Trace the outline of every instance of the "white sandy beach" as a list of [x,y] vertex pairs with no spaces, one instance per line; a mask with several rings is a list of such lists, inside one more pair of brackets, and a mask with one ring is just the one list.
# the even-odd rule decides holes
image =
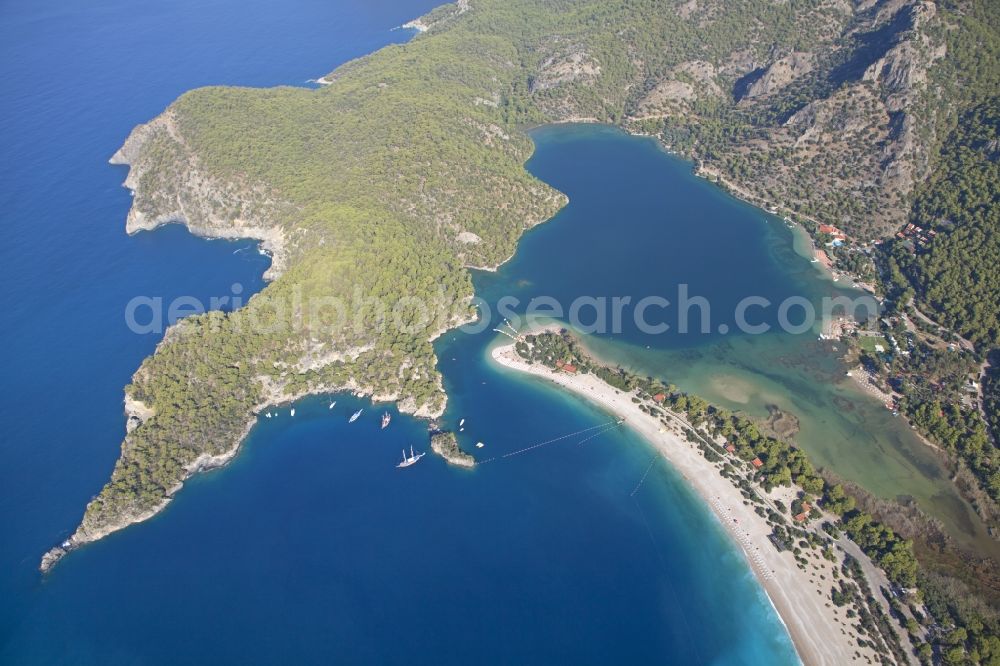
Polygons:
[[[626,419],[626,425],[646,439],[662,453],[672,466],[704,500],[743,552],[750,567],[760,582],[787,628],[800,658],[807,665],[860,663],[877,662],[872,649],[858,647],[852,620],[845,617],[846,607],[839,608],[830,601],[830,591],[834,581],[832,571],[839,566],[816,555],[810,556],[810,565],[803,570],[797,565],[791,552],[779,552],[768,539],[772,528],[745,501],[740,492],[729,480],[721,476],[716,465],[705,459],[699,449],[676,431],[663,426],[658,419],[642,411],[632,400],[633,394],[619,391],[590,374],[571,374],[553,371],[539,364],[530,364],[519,357],[512,344],[495,348],[492,352],[493,360],[507,368],[539,376],[605,407],[612,413]],[[844,559],[838,550],[838,560]]]

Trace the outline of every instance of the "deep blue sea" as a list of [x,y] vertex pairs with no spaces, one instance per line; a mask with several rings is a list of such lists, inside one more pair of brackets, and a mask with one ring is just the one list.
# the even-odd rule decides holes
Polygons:
[[[796,662],[789,639],[742,559],[714,519],[672,472],[658,463],[639,494],[629,495],[652,458],[648,447],[624,429],[587,440],[582,434],[536,452],[470,471],[453,469],[434,456],[403,472],[394,467],[403,446],[426,447],[425,424],[398,414],[385,432],[377,427],[379,407],[345,396],[308,399],[255,427],[238,458],[227,468],[193,478],[164,513],[72,554],[44,579],[36,570],[41,554],[73,531],[88,500],[109,477],[123,435],[122,388],[160,337],[131,334],[125,324],[124,307],[134,296],[226,295],[234,281],[258,290],[267,261],[247,242],[202,241],[175,226],[129,238],[123,232],[130,194],[120,186],[126,171],[106,163],[134,125],[151,119],[183,91],[206,84],[301,85],[344,61],[411,35],[392,28],[430,9],[432,1],[167,2],[41,0],[0,4],[0,214],[6,232],[0,255],[4,270],[0,423],[0,664],[380,663],[391,664],[638,664],[642,663],[779,664]],[[540,129],[532,172],[569,193],[573,202],[557,219],[527,234],[517,257],[496,274],[476,274],[476,289],[488,299],[506,293],[554,295],[640,293],[657,273],[684,275],[731,306],[716,251],[724,251],[726,269],[748,277],[744,286],[780,297],[812,290],[787,238],[750,222],[760,214],[689,176],[688,166],[661,153],[649,142],[597,128]],[[607,422],[610,416],[528,378],[512,376],[485,361],[493,336],[451,332],[436,343],[450,395],[447,424],[466,418],[463,446],[485,441],[484,456],[500,453]],[[366,415],[350,426],[346,416],[362,406]],[[627,333],[622,341],[641,348],[643,339]]]

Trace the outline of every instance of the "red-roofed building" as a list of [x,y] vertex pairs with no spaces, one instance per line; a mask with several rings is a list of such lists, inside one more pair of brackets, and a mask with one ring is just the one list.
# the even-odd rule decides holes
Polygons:
[[730,453],[735,453],[736,449],[736,448],[733,444],[729,443],[725,445],[725,449]]
[[757,457],[755,457],[751,462],[751,463],[754,467],[759,469],[763,466],[763,462]]
[[926,230],[912,223],[908,223],[896,236],[901,239],[908,239],[915,242],[922,247],[926,246],[936,235],[936,230]]
[[806,521],[808,516],[806,512],[802,512],[794,516],[794,520],[798,522],[804,522]]
[[562,367],[562,370],[569,373],[575,373],[577,372],[577,368],[573,365],[569,363],[565,363]]
[[844,238],[846,237],[843,231],[836,227],[832,225],[820,224],[818,228],[819,232],[822,233],[828,234],[834,237]]
[[565,362],[560,359],[557,360],[556,360],[555,364],[557,368],[562,368]]
[[666,397],[667,396],[663,393],[658,393],[654,395],[653,396],[653,400],[658,403],[663,403]]

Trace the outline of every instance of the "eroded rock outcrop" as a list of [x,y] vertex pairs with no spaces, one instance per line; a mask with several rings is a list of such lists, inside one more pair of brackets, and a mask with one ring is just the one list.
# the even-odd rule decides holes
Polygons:
[[806,52],[794,52],[770,64],[761,76],[747,87],[744,99],[752,99],[768,95],[780,90],[796,79],[812,71],[815,59],[814,54]]
[[286,230],[280,221],[287,218],[291,206],[266,186],[238,180],[222,180],[203,167],[198,156],[187,144],[179,127],[175,112],[168,110],[151,121],[135,128],[122,146],[110,159],[110,164],[130,166],[124,185],[132,191],[134,199],[126,220],[126,230],[129,234],[152,229],[167,223],[182,223],[197,235],[213,238],[247,238],[261,241],[263,249],[271,255],[272,262],[265,275],[265,279],[272,280],[283,272],[288,262],[286,250]]

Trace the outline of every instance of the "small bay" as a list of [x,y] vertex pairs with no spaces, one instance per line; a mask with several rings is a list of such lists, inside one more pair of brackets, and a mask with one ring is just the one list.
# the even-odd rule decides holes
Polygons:
[[[663,296],[672,303],[664,322],[676,324],[679,287],[708,303],[711,320],[707,332],[701,332],[698,308],[692,307],[688,333],[679,332],[677,324],[662,333],[643,333],[626,314],[619,333],[589,336],[587,345],[601,358],[665,380],[721,406],[766,419],[771,407],[796,416],[800,429],[794,440],[819,465],[888,499],[911,498],[945,525],[954,538],[984,555],[995,556],[1000,552],[971,507],[958,495],[941,460],[899,419],[851,382],[841,358],[846,350],[841,342],[817,340],[818,329],[792,334],[780,330],[777,305],[789,298],[810,301],[819,313],[823,298],[863,296],[861,292],[840,288],[804,256],[804,234],[779,218],[733,198],[711,183],[692,175],[690,163],[664,153],[652,139],[626,136],[617,129],[586,124],[545,127],[532,133],[538,149],[528,165],[533,174],[569,195],[571,203],[550,222],[527,233],[515,258],[495,276],[483,276],[480,289],[488,302],[510,294],[523,303],[543,294],[567,305],[580,296],[605,298]],[[738,334],[734,314],[741,299],[764,298],[772,306],[747,310],[750,323],[770,325],[771,330],[760,335]]]
[[[333,411],[324,397],[308,400],[256,426],[231,466],[192,479],[165,513],[75,553],[45,578],[36,571],[39,555],[73,529],[87,500],[108,477],[124,430],[121,389],[161,336],[130,332],[122,315],[130,299],[225,296],[239,283],[246,298],[259,288],[266,261],[249,242],[202,241],[175,226],[127,238],[122,230],[130,199],[121,184],[125,171],[105,164],[133,125],[150,118],[190,87],[218,82],[259,86],[303,82],[348,59],[410,34],[388,29],[428,10],[431,3],[300,3],[288,6],[183,3],[111,4],[85,9],[63,3],[4,9],[3,117],[6,243],[0,248],[9,274],[4,306],[5,394],[0,522],[6,538],[0,552],[0,662],[21,664],[246,663],[330,661],[392,663],[642,663],[670,661],[771,664],[795,662],[788,636],[741,558],[710,515],[669,470],[658,467],[636,499],[628,494],[650,461],[647,447],[624,430],[533,458],[471,471],[451,469],[435,456],[404,472],[394,467],[403,446],[426,447],[425,424],[396,413],[388,430],[378,429],[379,407],[341,395]],[[551,390],[500,373],[481,357],[492,336],[451,333],[439,342],[445,379],[467,421],[462,446],[480,438],[490,455],[601,423],[609,416]],[[348,425],[347,416],[364,406],[363,418]],[[252,36],[267,25],[267,38]]]
[[[394,468],[403,447],[426,448],[426,425],[389,407],[346,396],[310,398],[256,425],[232,465],[194,478],[163,514],[74,553],[43,579],[36,570],[40,554],[74,528],[87,501],[109,476],[124,432],[121,389],[161,337],[130,332],[122,314],[132,297],[222,296],[238,282],[245,297],[260,289],[267,262],[249,242],[202,241],[175,226],[127,238],[123,230],[129,199],[122,170],[105,164],[133,125],[150,119],[181,93],[200,84],[300,85],[351,58],[410,36],[392,28],[429,10],[433,1],[263,3],[106,2],[84,9],[63,0],[0,9],[0,79],[8,92],[0,102],[6,241],[0,248],[9,279],[2,298],[5,377],[0,448],[0,663],[24,664],[327,663],[649,663],[796,664],[789,638],[742,557],[712,516],[670,468],[656,462],[640,493],[630,494],[652,460],[649,447],[626,429],[569,437],[554,446],[469,471],[454,469],[432,455],[410,470]],[[832,289],[798,253],[785,226],[690,175],[690,165],[662,153],[654,143],[602,127],[566,126],[538,129],[531,172],[570,195],[572,203],[553,220],[527,233],[514,259],[495,273],[476,273],[476,292],[489,302],[500,297],[654,295],[683,280],[727,313],[747,294],[818,297]],[[885,495],[908,494],[958,520],[973,541],[977,527],[939,469],[886,414],[832,379],[841,371],[831,352],[816,353],[808,336],[644,336],[628,331],[591,342],[602,355],[658,375],[713,400],[763,416],[771,403],[801,418],[801,444],[823,464],[864,479]],[[435,343],[450,400],[445,426],[467,419],[459,443],[483,459],[605,423],[609,415],[531,379],[513,376],[487,362],[487,349],[497,341],[488,328],[479,334],[450,331]],[[386,408],[394,419],[381,431],[377,417]],[[887,464],[873,471],[864,449]]]

